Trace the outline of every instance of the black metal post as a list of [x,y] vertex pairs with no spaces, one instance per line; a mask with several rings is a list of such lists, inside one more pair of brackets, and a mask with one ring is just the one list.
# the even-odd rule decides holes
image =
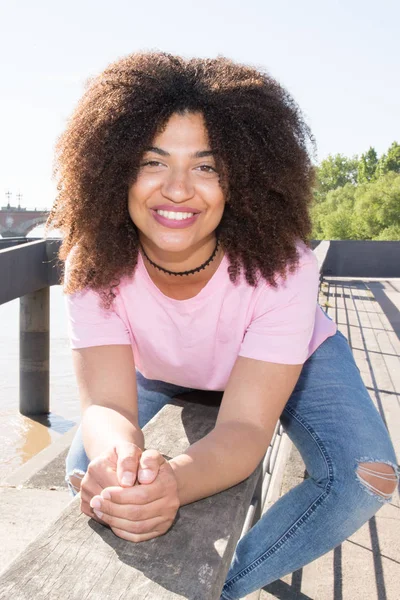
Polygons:
[[29,293],[20,298],[20,412],[25,415],[45,414],[49,413],[49,308],[49,286],[35,292]]

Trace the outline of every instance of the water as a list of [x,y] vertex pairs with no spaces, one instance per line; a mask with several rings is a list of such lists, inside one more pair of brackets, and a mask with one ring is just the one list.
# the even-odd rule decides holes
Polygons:
[[22,416],[19,411],[19,299],[0,305],[0,324],[1,328],[0,347],[0,446],[2,450],[0,454],[0,482],[30,458],[72,427],[80,419],[80,411],[77,386],[74,375],[72,361],[72,353],[69,346],[67,318],[64,303],[64,297],[61,286],[51,286],[50,294],[50,414],[43,418],[30,418]]

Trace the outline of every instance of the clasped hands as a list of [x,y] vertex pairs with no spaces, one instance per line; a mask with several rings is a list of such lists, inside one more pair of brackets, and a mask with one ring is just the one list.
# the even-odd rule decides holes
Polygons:
[[140,542],[162,535],[171,527],[179,507],[178,486],[174,472],[168,461],[156,450],[142,450],[130,441],[117,444],[109,451],[92,460],[81,483],[81,509],[85,514],[106,525],[118,536],[129,541]]

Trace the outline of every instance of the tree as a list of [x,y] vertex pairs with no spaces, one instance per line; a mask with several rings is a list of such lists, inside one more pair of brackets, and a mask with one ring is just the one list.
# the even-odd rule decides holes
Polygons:
[[316,170],[317,174],[317,188],[315,194],[316,200],[320,201],[324,200],[328,192],[344,186],[348,183],[354,184],[357,182],[358,160],[357,156],[350,159],[340,153],[335,155],[329,155],[327,159],[323,160],[320,165]]
[[344,186],[328,192],[324,201],[315,203],[311,210],[311,216],[313,224],[312,238],[317,239],[354,239],[352,219],[355,199],[356,186],[348,183]]
[[382,241],[390,241],[399,240],[400,242],[400,224],[394,224],[382,230],[380,234],[372,239]]
[[355,157],[349,159],[340,154],[328,157],[317,169],[318,188],[315,192],[315,202],[311,209],[313,227],[312,238],[317,239],[358,239],[381,240],[400,240],[400,145],[394,141],[387,152],[378,160],[377,153],[373,147],[363,154],[359,160]]
[[356,186],[350,184],[329,192],[323,202],[315,203],[311,210],[313,229],[312,235],[314,239],[341,239],[400,240],[400,174],[389,172],[376,181]]
[[361,184],[376,180],[377,176],[377,172],[378,160],[377,154],[374,148],[370,147],[368,151],[362,155],[359,161],[358,170],[358,174],[357,183]]
[[[357,233],[356,239],[383,239],[379,236],[389,234],[393,236],[400,226],[400,174],[389,172],[380,178],[375,182],[358,186],[355,193],[353,224],[354,229]],[[389,230],[384,234],[385,229]]]
[[396,173],[400,173],[400,146],[397,142],[393,142],[388,150],[387,154],[383,154],[378,163],[377,171],[378,173],[378,177],[380,177],[391,171]]

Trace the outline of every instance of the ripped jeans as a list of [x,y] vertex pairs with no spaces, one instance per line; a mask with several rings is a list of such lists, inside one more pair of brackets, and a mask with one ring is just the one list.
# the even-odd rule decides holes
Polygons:
[[[261,518],[238,543],[222,592],[221,600],[237,600],[302,567],[340,544],[373,516],[391,497],[392,493],[383,493],[378,485],[389,484],[393,490],[399,475],[394,449],[386,428],[365,387],[345,336],[338,332],[324,341],[304,364],[300,377],[280,417],[283,428],[299,451],[306,465],[308,478],[285,494],[268,509]],[[191,390],[159,381],[149,381],[138,372],[139,423],[141,427],[174,396]],[[84,449],[80,429],[73,440],[66,462],[67,480],[72,494],[76,493],[69,481],[68,474],[85,472],[89,462]],[[387,473],[378,472],[376,463],[385,464]],[[378,473],[368,482],[371,471]]]

